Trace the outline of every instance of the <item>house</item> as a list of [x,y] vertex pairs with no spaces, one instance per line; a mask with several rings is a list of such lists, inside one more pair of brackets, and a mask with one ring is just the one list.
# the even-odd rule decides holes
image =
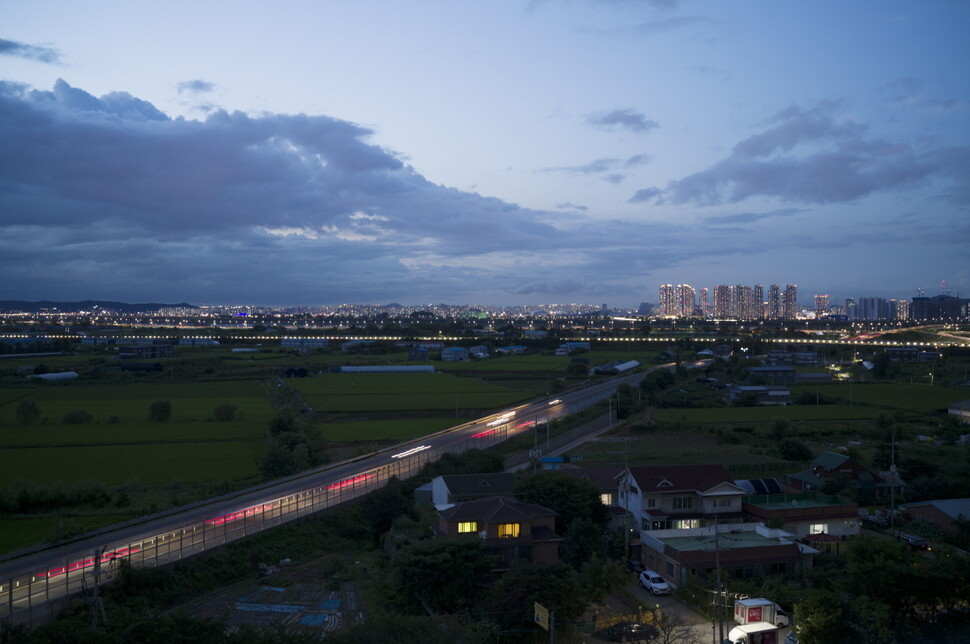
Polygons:
[[436,535],[441,538],[468,536],[476,536],[481,539],[484,554],[497,557],[496,570],[506,570],[514,559],[525,559],[537,564],[552,564],[558,562],[558,552],[561,539],[555,531],[555,511],[543,506],[524,502],[505,496],[494,496],[464,501],[438,511],[439,519]]
[[578,467],[568,467],[557,470],[562,473],[577,478],[587,480],[595,486],[600,494],[600,500],[606,508],[609,515],[611,528],[615,529],[627,527],[627,513],[619,504],[618,476],[624,470],[624,466],[612,465],[610,466]]
[[811,535],[828,534],[839,538],[858,534],[860,526],[857,504],[838,497],[812,492],[808,493],[759,495],[745,497],[742,501],[742,509],[748,518],[768,524],[772,520],[780,520],[784,522],[782,528],[799,539],[805,539]]
[[790,403],[791,394],[788,388],[782,386],[768,385],[752,385],[748,386],[733,386],[728,391],[728,396],[729,400],[733,401],[750,397],[754,400],[755,404],[762,405],[785,405]]
[[526,351],[526,347],[522,345],[512,345],[510,346],[497,348],[496,351],[504,355],[516,355],[524,353]]
[[713,579],[718,568],[725,572],[729,579],[761,578],[771,576],[796,576],[812,568],[814,557],[819,551],[809,546],[796,543],[793,535],[783,530],[767,528],[764,524],[746,523],[742,524],[722,524],[684,530],[660,530],[641,533],[644,565],[658,572],[674,587],[687,584],[692,577],[704,577],[706,586]]
[[498,473],[441,475],[431,480],[431,501],[436,508],[441,509],[469,500],[498,496],[511,496],[516,477],[511,473],[501,472]]
[[174,356],[175,351],[173,345],[167,344],[153,344],[149,345],[138,345],[119,347],[117,356],[121,359],[148,359],[169,358]]
[[785,476],[785,484],[796,491],[818,491],[830,480],[838,481],[841,485],[855,490],[859,499],[880,499],[890,497],[894,486],[897,494],[901,494],[905,488],[905,484],[896,475],[894,484],[890,482],[894,479],[890,473],[874,473],[847,455],[833,452],[825,452],[814,459],[807,470]]
[[761,377],[767,385],[783,386],[787,386],[795,384],[796,376],[795,368],[791,366],[766,366],[762,367],[751,367],[747,369],[752,376]]
[[948,408],[948,414],[953,415],[963,422],[970,423],[970,400],[965,400],[951,404]]
[[440,359],[443,361],[466,361],[470,360],[470,353],[468,349],[463,347],[446,347],[440,351]]
[[970,498],[937,500],[907,503],[899,505],[909,519],[917,521],[929,521],[945,532],[955,535],[959,534],[958,521],[970,521]]
[[329,345],[329,340],[324,338],[292,337],[281,337],[279,346],[287,348],[308,349],[314,349],[327,348]]
[[706,526],[716,520],[720,523],[740,522],[742,518],[741,499],[747,493],[737,485],[722,465],[681,465],[676,466],[646,466],[625,468],[617,478],[619,503],[633,517],[633,524],[643,531],[672,529],[688,529]]
[[429,349],[422,347],[409,347],[407,351],[407,361],[429,361]]

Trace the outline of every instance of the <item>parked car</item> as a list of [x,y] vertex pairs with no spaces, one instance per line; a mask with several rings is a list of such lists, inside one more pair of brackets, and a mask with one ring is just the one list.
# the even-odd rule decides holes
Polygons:
[[630,570],[634,572],[639,573],[645,570],[644,564],[638,560],[634,559],[630,559],[627,561],[627,565]]
[[607,633],[610,641],[619,641],[623,642],[628,641],[650,641],[660,633],[654,626],[637,622],[620,622],[608,628]]
[[640,573],[639,578],[639,585],[655,595],[665,595],[670,593],[670,587],[667,583],[659,574],[654,571],[647,569]]
[[873,514],[863,517],[863,522],[866,527],[873,529],[884,529],[889,527],[889,521],[886,516]]
[[902,534],[901,537],[902,541],[914,549],[919,550],[929,550],[930,548],[929,543],[923,538],[915,535],[907,534]]

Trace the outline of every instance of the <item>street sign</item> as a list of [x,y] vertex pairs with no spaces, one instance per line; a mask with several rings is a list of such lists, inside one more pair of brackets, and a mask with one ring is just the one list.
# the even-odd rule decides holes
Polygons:
[[549,631],[549,611],[538,602],[534,602],[534,622]]

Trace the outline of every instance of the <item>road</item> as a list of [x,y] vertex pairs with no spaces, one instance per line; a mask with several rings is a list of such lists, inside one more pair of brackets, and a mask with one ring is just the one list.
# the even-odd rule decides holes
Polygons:
[[[488,448],[551,420],[570,414],[609,397],[621,383],[637,384],[647,372],[642,371],[505,410],[384,451],[310,471],[275,482],[112,527],[61,545],[48,545],[8,557],[0,563],[0,622],[27,623],[56,611],[59,600],[112,579],[117,573],[119,561],[126,559],[135,567],[154,567],[171,563],[354,499],[384,485],[390,477],[409,478],[446,453],[460,453],[473,448]],[[704,366],[703,361],[686,366]],[[671,364],[654,368],[672,368]]]

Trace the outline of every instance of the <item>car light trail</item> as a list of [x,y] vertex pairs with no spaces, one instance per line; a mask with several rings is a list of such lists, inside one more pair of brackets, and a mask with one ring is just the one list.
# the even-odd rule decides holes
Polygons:
[[345,488],[375,477],[377,475],[371,474],[363,474],[335,483],[326,486],[328,490],[337,490]]
[[[52,569],[46,572],[34,575],[34,579],[52,578],[65,573],[72,572],[93,566],[96,559],[95,557],[91,557],[69,564],[68,566]],[[129,547],[103,553],[100,558],[100,563],[104,564],[129,555],[140,550],[140,548],[134,547]]]
[[256,506],[235,512],[216,518],[205,520],[205,524],[215,525],[219,525],[258,514],[265,511],[273,509],[276,505],[272,504],[266,504],[264,505]]
[[399,458],[404,458],[423,451],[430,449],[432,447],[429,445],[423,445],[400,453],[392,456],[392,458],[398,459]]
[[509,412],[502,415],[486,424],[490,427],[508,422],[515,416],[515,412]]

